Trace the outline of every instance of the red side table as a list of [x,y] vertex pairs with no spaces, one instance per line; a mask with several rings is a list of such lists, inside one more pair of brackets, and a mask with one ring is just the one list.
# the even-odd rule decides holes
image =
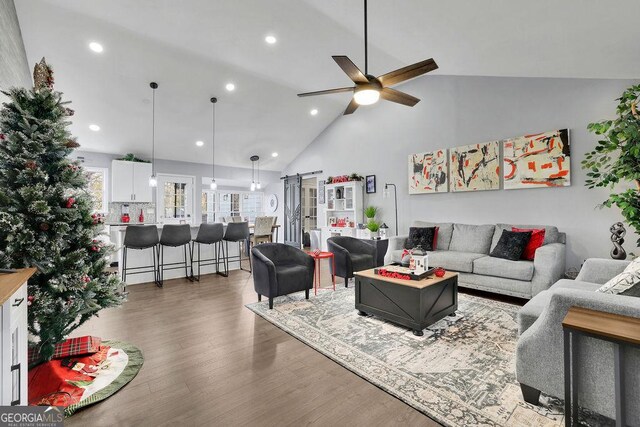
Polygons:
[[333,290],[335,291],[336,282],[335,275],[335,261],[334,254],[330,252],[323,252],[315,253],[311,251],[306,251],[306,253],[312,257],[315,261],[314,282],[314,295],[317,295],[317,290],[322,288],[320,286],[321,280],[320,261],[323,259],[331,259],[332,265],[332,270]]

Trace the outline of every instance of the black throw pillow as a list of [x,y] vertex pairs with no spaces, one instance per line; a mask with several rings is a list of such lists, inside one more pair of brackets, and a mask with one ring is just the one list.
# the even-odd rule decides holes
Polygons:
[[426,251],[430,251],[434,250],[433,243],[436,227],[410,227],[409,232],[409,236],[407,240],[405,249],[412,249],[419,246]]
[[496,246],[490,254],[491,257],[501,258],[509,260],[516,261],[520,259],[531,237],[532,233],[531,231],[523,232],[515,232],[507,230],[503,230],[502,234]]

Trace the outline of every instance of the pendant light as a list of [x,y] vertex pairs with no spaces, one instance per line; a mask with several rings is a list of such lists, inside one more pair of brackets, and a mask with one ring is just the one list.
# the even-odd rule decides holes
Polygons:
[[250,157],[250,159],[252,163],[252,180],[250,188],[251,191],[255,191],[257,186],[256,184],[255,177],[255,162],[259,160],[259,156],[255,155],[254,155]]
[[257,165],[257,178],[256,187],[259,191],[261,189],[260,172],[260,165],[259,160],[258,158]]
[[157,180],[155,170],[155,92],[159,85],[155,82],[151,82],[150,86],[152,89],[152,174],[149,179],[149,187],[157,187]]
[[217,98],[213,97],[210,100],[212,104],[212,179],[210,185],[210,190],[217,190],[217,184],[215,180],[215,105],[217,102]]

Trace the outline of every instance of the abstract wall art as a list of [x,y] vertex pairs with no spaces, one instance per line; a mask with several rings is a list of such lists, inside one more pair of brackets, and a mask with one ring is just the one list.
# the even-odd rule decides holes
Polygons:
[[422,194],[444,192],[448,192],[447,165],[447,154],[445,149],[431,152],[425,152],[408,155],[408,174],[409,194]]
[[561,187],[570,185],[570,150],[569,133],[567,129],[562,129],[548,132],[514,138],[503,141],[504,189],[517,189],[543,187]]
[[450,149],[450,183],[452,192],[495,190],[500,189],[499,141],[490,142],[457,147]]

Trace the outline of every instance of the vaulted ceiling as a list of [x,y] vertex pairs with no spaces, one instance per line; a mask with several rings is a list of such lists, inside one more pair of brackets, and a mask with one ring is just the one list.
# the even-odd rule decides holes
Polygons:
[[[151,80],[159,83],[156,99],[157,157],[195,162],[208,162],[211,157],[211,96],[217,96],[216,164],[248,167],[251,154],[261,155],[264,169],[281,170],[334,120],[351,120],[340,115],[349,100],[349,94],[297,99],[296,93],[349,85],[349,80],[331,59],[331,55],[345,54],[363,67],[362,0],[23,0],[15,1],[30,65],[45,56],[55,69],[56,89],[63,91],[76,110],[72,130],[85,150],[115,153],[131,152],[149,157],[151,148]],[[370,72],[377,75],[432,56],[441,68],[421,79],[437,74],[462,75],[588,78],[638,78],[640,70],[640,48],[637,18],[640,14],[640,3],[636,0],[597,1],[593,0],[509,0],[465,1],[407,0],[397,1],[369,0]],[[101,43],[105,50],[98,55],[87,48],[92,40]],[[275,35],[277,43],[270,45],[263,41],[266,35]],[[229,81],[237,87],[232,93],[224,89]],[[101,126],[99,133],[88,130],[91,123]],[[387,108],[386,102],[364,108]],[[308,113],[315,107],[320,112],[314,117]],[[195,147],[197,139],[205,142],[204,147]]]

